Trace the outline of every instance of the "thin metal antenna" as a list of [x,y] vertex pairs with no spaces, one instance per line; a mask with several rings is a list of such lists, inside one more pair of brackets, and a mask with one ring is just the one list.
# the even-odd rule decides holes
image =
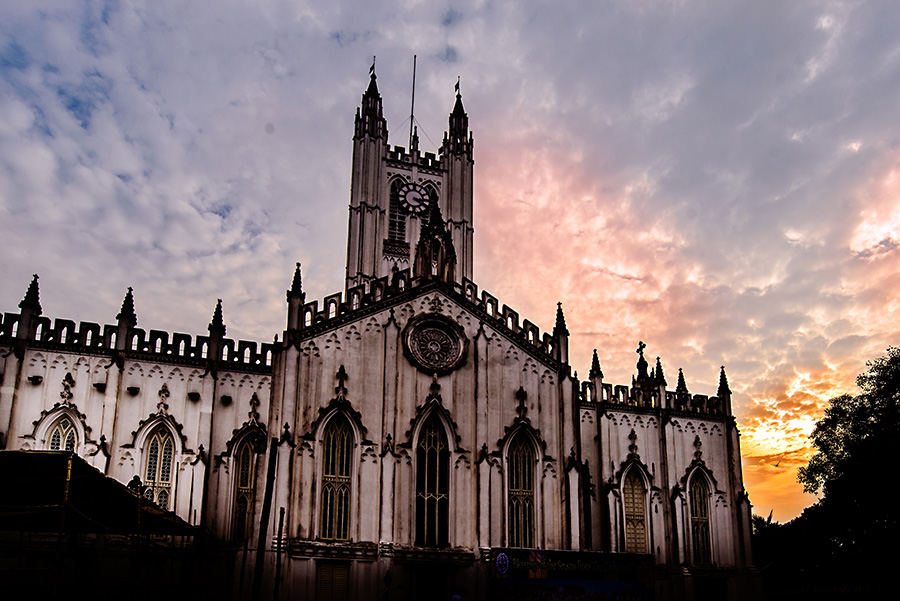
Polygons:
[[411,104],[410,123],[409,146],[410,153],[412,151],[413,142],[414,120],[415,87],[416,73],[416,66],[417,56],[414,55],[413,73],[412,86],[412,97]]

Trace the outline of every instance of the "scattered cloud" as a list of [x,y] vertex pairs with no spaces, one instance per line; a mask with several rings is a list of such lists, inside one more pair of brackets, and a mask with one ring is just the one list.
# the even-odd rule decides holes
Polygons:
[[388,8],[369,2],[315,3],[278,0],[250,5],[233,0],[145,3],[39,0],[0,7],[0,279],[0,310],[14,311],[34,271],[40,273],[46,315],[103,322],[113,321],[127,286],[134,286],[139,319],[150,328],[203,332],[218,298],[223,298],[230,336],[267,340],[284,327],[283,295],[298,259],[304,264],[304,284],[313,299],[342,288],[352,120],[374,56],[393,143],[402,144],[407,125],[413,53],[418,58],[416,117],[422,142],[438,146],[459,77],[476,144],[476,281],[544,329],[552,327],[556,301],[562,300],[572,336],[571,358],[583,375],[596,347],[608,381],[630,382],[640,339],[673,377],[683,367],[691,392],[714,393],[720,364],[729,375],[742,436],[745,478],[757,510],[787,520],[810,502],[794,479],[809,453],[806,437],[830,397],[852,389],[855,375],[899,337],[900,131],[896,123],[900,93],[900,13],[881,3],[811,2],[612,2],[594,8],[555,3],[406,3]]

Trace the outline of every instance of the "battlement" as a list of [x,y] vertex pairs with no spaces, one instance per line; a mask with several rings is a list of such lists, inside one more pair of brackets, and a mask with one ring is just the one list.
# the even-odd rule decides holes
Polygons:
[[682,413],[726,416],[728,412],[725,401],[716,396],[675,392],[666,390],[662,396],[662,388],[653,388],[648,392],[637,386],[614,385],[609,383],[601,383],[597,391],[588,380],[581,383],[580,398],[582,404],[590,405],[595,404],[606,408],[625,407],[640,410],[657,410],[664,409]]
[[[138,354],[151,359],[169,362],[176,360],[206,363],[210,359],[214,359],[225,365],[250,371],[271,371],[274,347],[272,343],[261,343],[223,338],[220,343],[221,357],[208,357],[211,337],[152,330],[148,332],[140,328],[132,328],[128,331],[123,353]],[[36,328],[34,337],[25,339],[29,346],[65,351],[112,355],[116,352],[119,329],[117,325],[102,325],[90,322],[76,322],[66,319],[54,319],[41,316],[36,318]],[[3,313],[0,323],[0,344],[11,344],[17,339],[20,314]]]
[[[429,152],[423,153],[416,153],[416,158],[415,165],[419,167],[438,170],[443,169],[440,158],[434,153]],[[392,146],[388,148],[388,159],[395,162],[412,165],[413,163],[413,155],[405,148],[401,146]]]
[[[349,289],[345,295],[339,292],[326,297],[320,306],[318,301],[309,302],[300,307],[298,323],[301,331],[313,330],[317,332],[340,324],[356,317],[356,312],[369,307],[380,308],[383,301],[408,294],[414,290],[431,283],[430,279],[412,277],[409,268],[394,273],[390,278],[386,276]],[[527,348],[544,360],[556,361],[553,355],[555,342],[549,333],[541,333],[538,327],[527,319],[520,322],[519,314],[505,304],[501,305],[496,297],[485,291],[480,291],[474,282],[464,278],[462,284],[440,283],[446,293],[448,287],[459,302],[477,314],[494,328],[504,332],[507,336],[524,341]]]

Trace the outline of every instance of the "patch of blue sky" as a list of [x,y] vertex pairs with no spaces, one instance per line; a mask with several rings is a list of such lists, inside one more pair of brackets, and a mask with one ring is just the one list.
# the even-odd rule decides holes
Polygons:
[[0,69],[14,69],[20,71],[27,69],[30,64],[30,60],[24,48],[17,42],[13,40],[6,44],[0,51]]
[[113,10],[111,2],[106,1],[101,8],[92,3],[86,3],[85,6],[80,28],[80,40],[83,46],[96,56],[110,49],[110,47],[104,36],[104,28],[108,26],[110,16]]
[[112,83],[95,70],[85,72],[85,78],[81,83],[75,86],[58,86],[56,92],[64,107],[80,124],[83,129],[87,129],[90,125],[91,118],[96,108],[109,101],[109,94]]

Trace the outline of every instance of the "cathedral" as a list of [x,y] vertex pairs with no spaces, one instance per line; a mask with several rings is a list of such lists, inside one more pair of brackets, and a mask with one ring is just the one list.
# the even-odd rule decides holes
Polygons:
[[587,381],[577,380],[569,366],[569,334],[561,304],[551,333],[545,332],[475,284],[473,272],[473,138],[459,90],[438,153],[422,152],[415,134],[409,148],[390,145],[374,71],[355,116],[345,289],[319,301],[305,298],[299,263],[286,294],[286,329],[270,343],[228,339],[220,300],[205,336],[138,328],[135,296],[129,287],[114,324],[104,325],[43,316],[36,275],[15,312],[5,312],[0,323],[0,447],[9,452],[55,452],[75,457],[188,523],[198,535],[214,538],[233,554],[234,598],[346,600],[429,599],[752,599],[758,582],[750,550],[750,505],[742,479],[739,439],[724,367],[716,396],[691,394],[680,371],[671,391],[659,357],[652,366],[637,339],[636,370],[629,386],[605,382],[596,350]]

